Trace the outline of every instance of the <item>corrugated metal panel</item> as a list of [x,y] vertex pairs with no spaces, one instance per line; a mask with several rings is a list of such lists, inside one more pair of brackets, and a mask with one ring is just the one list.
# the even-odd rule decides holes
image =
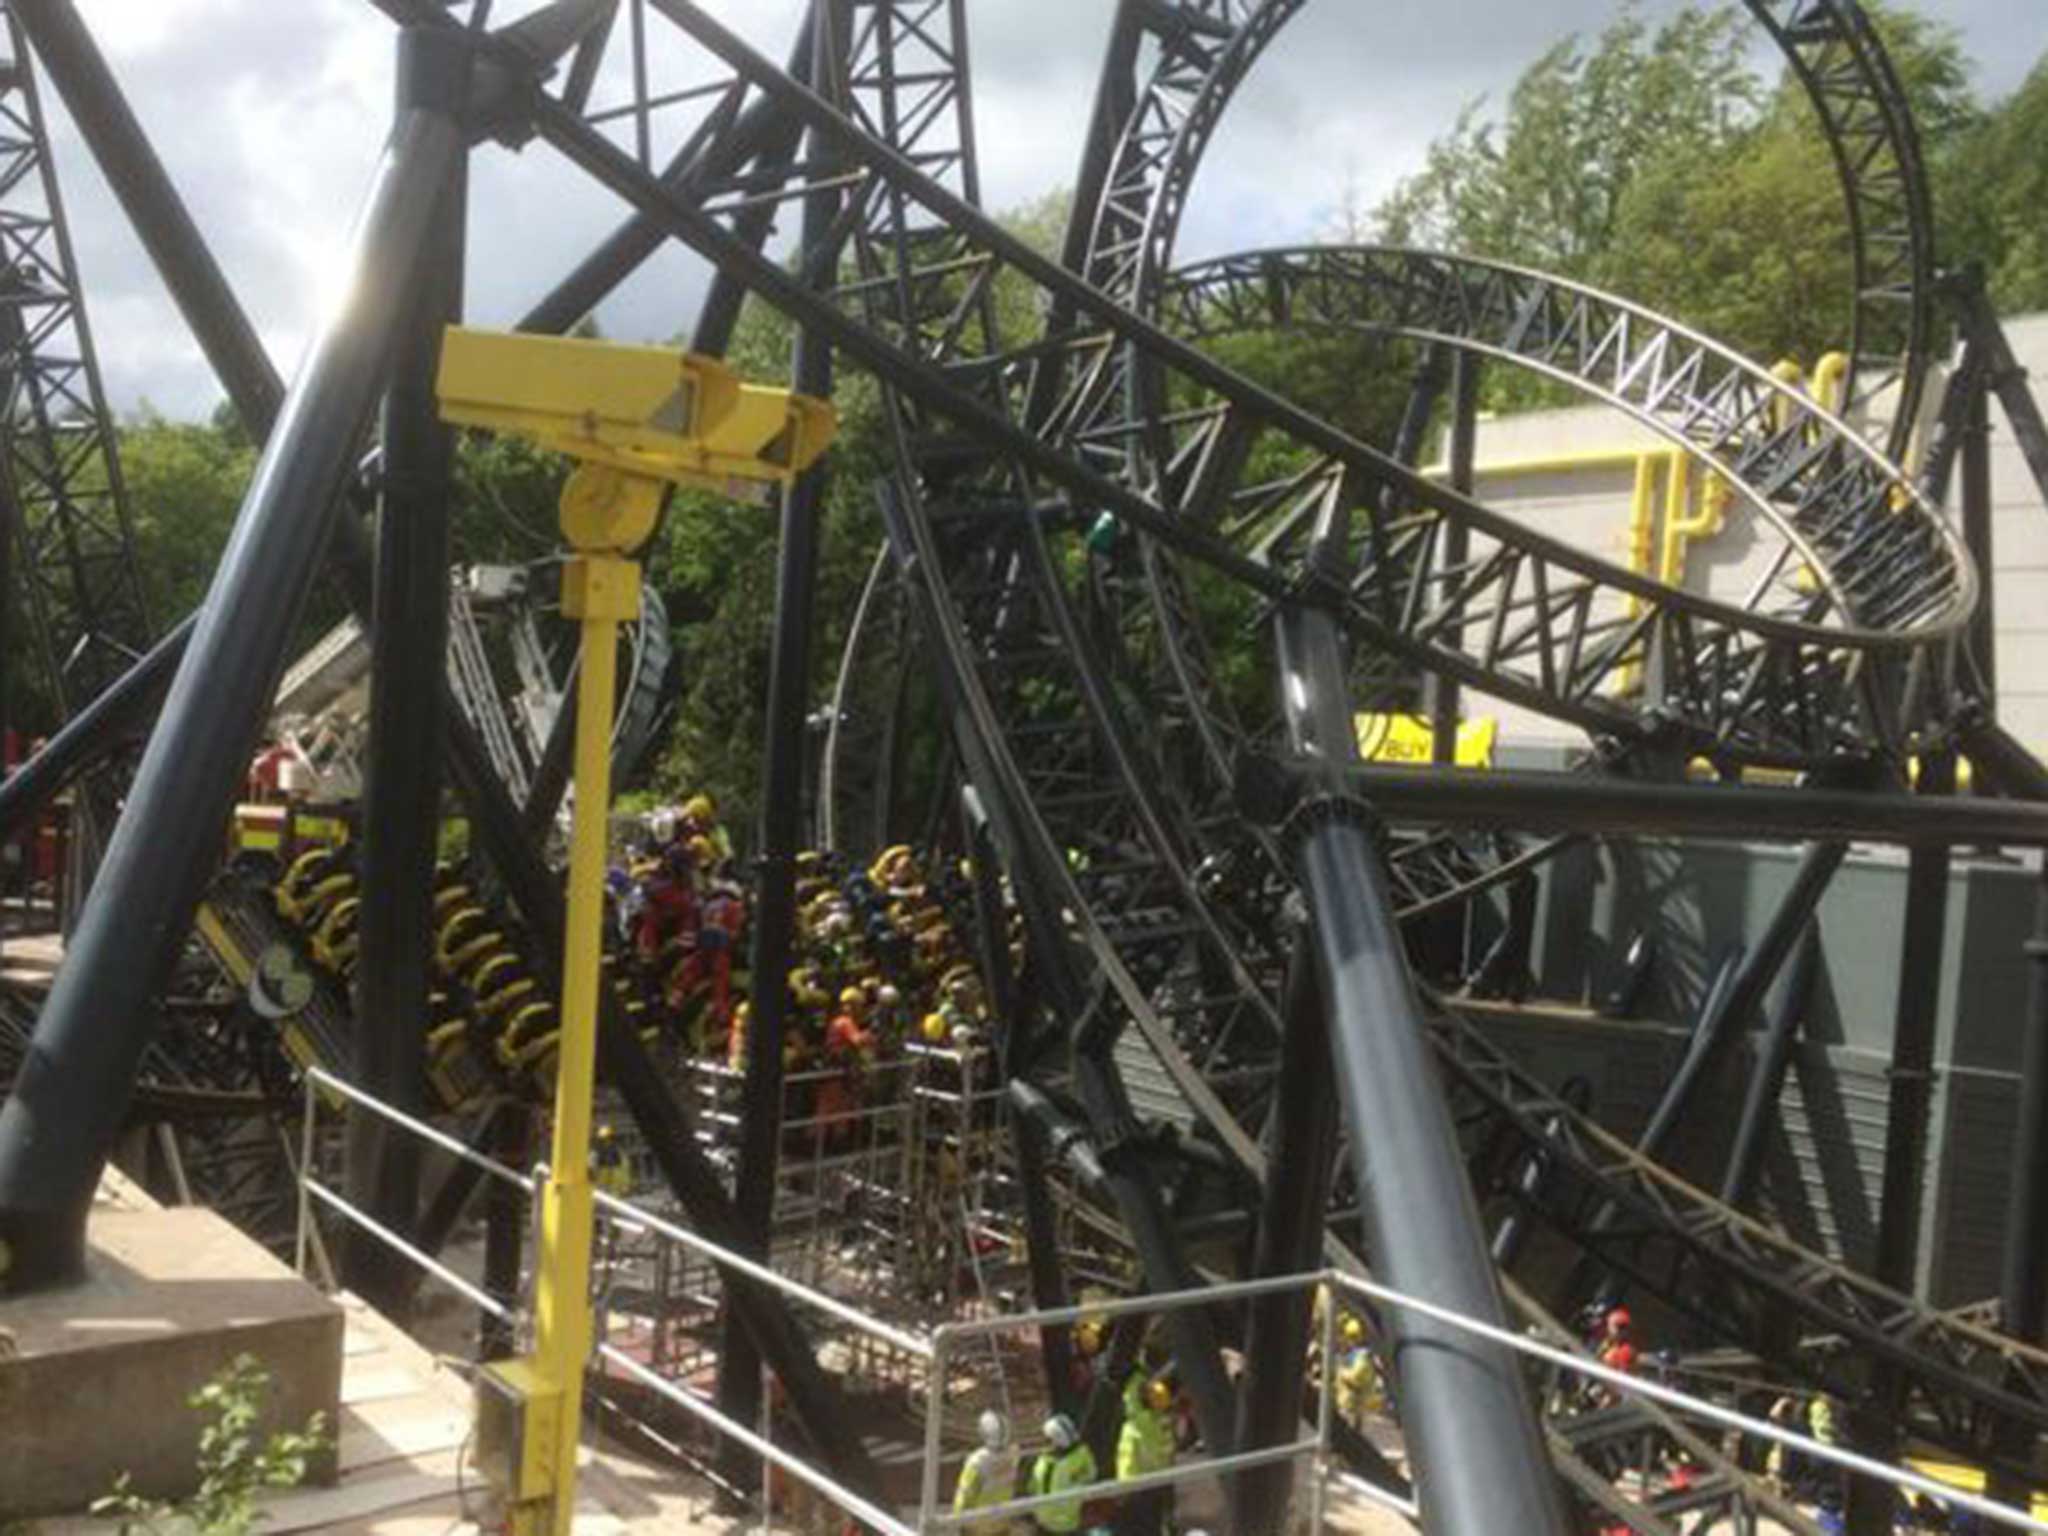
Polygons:
[[[1518,520],[1617,564],[1624,564],[1631,474],[1627,468],[1602,468],[1561,475],[1503,472],[1498,466],[1539,459],[1663,448],[1666,442],[1606,406],[1533,412],[1480,423],[1477,446],[1479,486],[1483,499]],[[2048,633],[2021,573],[2048,571],[2048,517],[2001,412],[1994,408],[1991,444],[1997,577],[1997,642],[2001,720],[2023,740],[2048,752]],[[1747,509],[1733,509],[1724,534],[1692,546],[1685,578],[1688,589],[1738,601],[1748,592],[1767,552],[1767,542],[1750,536]],[[1503,750],[1584,742],[1578,730],[1506,703],[1473,694],[1468,707],[1501,721]],[[2048,314],[2009,319],[2005,325],[2018,361],[2036,380],[2048,379]]]
[[1602,1126],[1623,1137],[1633,1137],[1647,1121],[1682,1050],[1682,1032],[1655,1025],[1619,1023],[1573,1012],[1536,1007],[1511,1013],[1475,1011],[1473,1016],[1489,1041],[1529,1074],[1556,1091],[1574,1077],[1583,1077],[1593,1088],[1592,1112]]
[[1803,1043],[1797,1050],[1779,1102],[1779,1120],[1760,1195],[1764,1212],[1798,1242],[1865,1271],[1874,1261],[1888,1112],[1888,1082],[1884,1057],[1852,1049]]
[[2006,1230],[2006,1202],[2011,1183],[2011,1162],[2018,1101],[2017,1079],[2012,1074],[1953,1070],[1946,1074],[1939,1098],[1942,1110],[1931,1171],[1938,1182],[1932,1193],[1925,1270],[1928,1296],[1939,1306],[1957,1306],[1998,1294]]
[[1133,1028],[1126,1028],[1118,1040],[1114,1055],[1134,1109],[1141,1120],[1162,1120],[1184,1129],[1193,1126],[1194,1116],[1158,1058],[1141,1033]]

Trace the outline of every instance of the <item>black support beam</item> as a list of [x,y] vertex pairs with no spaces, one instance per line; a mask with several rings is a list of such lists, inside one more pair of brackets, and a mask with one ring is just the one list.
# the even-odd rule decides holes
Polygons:
[[[1278,1278],[1315,1269],[1320,1259],[1341,1126],[1339,1106],[1329,1067],[1331,1045],[1312,938],[1298,921],[1283,998],[1284,1037],[1268,1179],[1264,1190],[1253,1261],[1254,1279]],[[1309,1294],[1283,1290],[1249,1302],[1244,1346],[1245,1366],[1239,1409],[1238,1450],[1250,1453],[1298,1438],[1303,1415],[1303,1388],[1313,1309]],[[1246,1536],[1275,1536],[1287,1530],[1295,1470],[1291,1463],[1277,1463],[1241,1475],[1239,1497]],[[1335,1370],[1335,1361],[1325,1360],[1324,1371]]]
[[[1343,784],[1391,824],[1459,824],[1482,829],[1580,833],[1597,836],[1780,842],[1848,841],[1908,846],[1977,845],[2048,846],[2048,801],[1983,801],[1832,789],[1661,783],[1584,774],[1501,772],[1452,773],[1362,766],[1346,771]],[[1241,795],[1268,815],[1274,807],[1272,766],[1247,763],[1241,777]],[[1304,762],[1280,768],[1280,788],[1300,793],[1313,781]]]
[[[431,231],[433,213],[466,151],[461,123],[435,103],[409,103],[399,116],[358,234],[351,270],[364,275],[314,346],[269,440],[102,866],[38,1025],[35,1046],[0,1117],[0,1239],[9,1246],[8,1287],[47,1285],[76,1276],[84,1260],[84,1216],[121,1119],[155,1019],[151,1003],[166,979],[218,857],[220,835],[267,711],[292,633],[324,549],[331,507],[346,485],[407,304],[406,287],[392,276],[413,271]],[[438,33],[407,32],[401,50],[461,50],[461,41]]]
[[[748,1256],[767,1260],[779,1170],[785,1086],[784,1047],[793,1006],[787,980],[797,941],[796,867],[803,839],[808,706],[822,521],[830,472],[828,460],[803,473],[783,497],[777,562],[775,611],[765,715],[762,792],[750,963],[753,986],[742,1094],[735,1205]],[[760,1358],[736,1317],[728,1320],[719,1371],[719,1398],[724,1411],[743,1424],[759,1419]],[[840,199],[832,190],[812,190],[804,199],[801,246],[804,270],[818,270],[833,262],[833,231]],[[829,400],[834,382],[830,344],[806,326],[795,335],[791,386],[802,395]],[[826,0],[811,10],[811,54],[826,70],[836,70],[840,48],[850,32],[850,7],[842,0]],[[828,148],[814,135],[812,155]]]
[[[362,890],[355,992],[354,1072],[356,1084],[374,1097],[415,1117],[426,1113],[425,1050],[433,982],[434,880],[440,819],[443,687],[422,685],[422,670],[436,675],[447,648],[451,502],[455,435],[441,422],[435,384],[443,326],[460,319],[464,281],[467,157],[454,168],[434,215],[385,403],[381,441],[382,478],[370,630],[369,732],[362,812]],[[357,1109],[349,1117],[347,1180],[351,1200],[388,1228],[410,1236],[419,1217],[421,1144],[383,1117]],[[365,1229],[354,1230],[342,1256],[346,1284],[387,1314],[404,1321],[417,1274],[407,1259]],[[429,79],[402,85],[402,92],[435,91],[448,114],[462,116],[469,81],[459,56]]]

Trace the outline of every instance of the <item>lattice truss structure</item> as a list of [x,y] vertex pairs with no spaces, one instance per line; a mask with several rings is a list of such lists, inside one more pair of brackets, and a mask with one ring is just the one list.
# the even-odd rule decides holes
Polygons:
[[34,70],[19,24],[9,12],[0,35],[7,56],[0,63],[0,380],[4,380],[4,404],[0,404],[0,464],[11,559],[43,673],[60,716],[81,707],[130,666],[153,637],[135,558],[133,534],[111,417],[104,399]]
[[[1839,415],[1667,316],[1562,278],[1456,254],[1366,247],[1262,251],[1177,267],[1176,236],[1201,159],[1237,90],[1304,0],[1130,0],[1116,8],[1062,249],[1035,253],[981,211],[964,0],[816,0],[781,67],[689,0],[542,7],[497,31],[494,58],[532,74],[510,117],[626,202],[631,215],[526,318],[531,330],[565,331],[668,240],[716,269],[694,344],[720,352],[748,293],[880,384],[895,463],[875,490],[886,526],[825,709],[818,840],[853,856],[955,825],[982,881],[980,952],[1007,1028],[1009,1124],[1028,1114],[1071,1163],[1055,1182],[1021,1138],[995,1179],[1023,1207],[1053,1185],[1130,1243],[1154,1289],[1194,1278],[1181,1215],[1273,1222],[1289,1200],[1283,1063],[1301,1013],[1300,855],[1318,823],[1254,815],[1246,766],[1295,752],[1304,713],[1337,720],[1416,676],[1471,688],[1577,725],[1602,745],[1597,768],[1648,774],[1691,757],[1841,778],[1949,745],[1977,704],[1963,646],[1981,581],[1932,474],[1900,467],[1927,388],[1938,299],[1926,181],[1906,99],[1863,10],[1849,0],[1749,0],[1809,97],[1836,166],[1854,240],[1848,381]],[[1850,1402],[1898,1408],[1928,1440],[1979,1458],[2048,1428],[2048,1354],[1850,1272],[1706,1196],[1603,1130],[1582,1104],[1515,1071],[1453,1007],[1430,997],[1416,1113],[1439,1114],[1488,1213],[1512,1210],[1718,1338]],[[1458,409],[1456,374],[1522,369],[1626,416],[1727,483],[1762,552],[1751,589],[1732,599],[1677,589],[1508,517],[1416,466],[1430,424]],[[1810,1520],[1669,1415],[1552,1398],[1540,1429],[1557,1473],[1582,1504],[1646,1534],[1697,1508],[1808,1532]],[[1268,331],[1376,337],[1420,359],[1399,440],[1369,443],[1219,364],[1208,342]],[[1358,879],[1363,901],[1410,928],[1527,881],[1574,841],[1424,825],[1387,836]],[[1355,1168],[1332,1180],[1298,1262],[1399,1263],[1350,1224],[1376,1180]],[[1617,1444],[1682,1451],[1709,1473],[1683,1504],[1620,1498],[1610,1476]],[[734,1215],[717,1178],[677,1149],[672,1120],[647,1146],[682,1208],[716,1231]],[[1236,1438],[1214,1330],[1176,1335],[1211,1448]],[[1252,627],[1276,671],[1262,705],[1221,681],[1215,657]],[[418,29],[484,28],[491,8],[374,0],[393,19]],[[1286,627],[1308,613],[1332,627],[1335,671],[1293,665]],[[1507,1316],[1555,1340],[1571,1333],[1507,1274]],[[900,1145],[877,1132],[858,1177],[879,1199]],[[1395,1139],[1361,1126],[1351,1149],[1364,1169]],[[835,1440],[801,1383],[797,1410],[822,1446]],[[532,932],[556,918],[509,881]],[[621,1081],[627,1107],[651,1119],[648,1083]],[[343,1033],[333,985],[322,984],[323,1033]],[[713,1119],[737,1119],[730,1081]],[[943,762],[910,760],[935,735]]]

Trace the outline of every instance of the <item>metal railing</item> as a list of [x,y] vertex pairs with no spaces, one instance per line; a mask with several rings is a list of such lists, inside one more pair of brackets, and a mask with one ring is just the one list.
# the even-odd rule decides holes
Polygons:
[[[1776,1445],[1849,1474],[1876,1479],[2008,1528],[2048,1536],[2048,1521],[1906,1468],[1887,1464],[1486,1322],[1336,1269],[946,1323],[926,1334],[891,1324],[748,1257],[717,1245],[677,1222],[600,1190],[593,1197],[602,1216],[681,1248],[724,1275],[738,1275],[776,1292],[789,1303],[925,1363],[922,1482],[913,1519],[873,1504],[775,1441],[772,1415],[757,1430],[722,1413],[711,1397],[663,1375],[601,1335],[593,1355],[725,1439],[731,1440],[872,1530],[891,1536],[938,1536],[973,1524],[1005,1522],[1053,1505],[1116,1500],[1147,1491],[1199,1484],[1285,1461],[1308,1467],[1311,1529],[1322,1530],[1331,1492],[1377,1504],[1416,1522],[1417,1505],[1344,1471],[1332,1458],[1339,1297],[1348,1296],[1377,1310],[1424,1317],[1607,1389]],[[955,1513],[942,1502],[940,1480],[948,1454],[949,1364],[989,1335],[1036,1333],[1045,1327],[1229,1304],[1284,1292],[1320,1296],[1321,1370],[1315,1374],[1316,1418],[1312,1431],[1280,1445],[1223,1456],[1190,1458],[1157,1472]],[[491,1294],[355,1207],[316,1177],[313,1155],[321,1097],[334,1094],[532,1196],[541,1181],[476,1151],[445,1132],[384,1104],[328,1072],[308,1070],[300,1179],[299,1266],[305,1270],[315,1204],[368,1232],[494,1317],[521,1326],[526,1308]]]

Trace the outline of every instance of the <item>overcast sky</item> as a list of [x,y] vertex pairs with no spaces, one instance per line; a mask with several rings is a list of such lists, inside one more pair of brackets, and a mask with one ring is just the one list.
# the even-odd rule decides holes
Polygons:
[[[282,370],[294,367],[323,296],[333,291],[347,234],[387,126],[393,27],[363,0],[77,0]],[[1233,106],[1196,186],[1180,249],[1187,258],[1310,237],[1328,225],[1348,188],[1367,204],[1409,170],[1467,98],[1502,91],[1529,60],[1563,33],[1598,29],[1618,8],[1609,0],[1320,0],[1289,25]],[[1112,0],[969,0],[985,201],[1000,211],[1069,183]],[[211,409],[220,393],[57,104],[52,100],[61,174],[103,371],[116,408],[191,417]],[[471,231],[469,316],[480,324],[509,323],[618,217],[618,205],[538,144],[517,157],[493,148],[478,156]],[[2048,0],[1925,0],[1925,8],[1959,27],[1987,96],[2013,89],[2048,44]],[[705,274],[680,253],[659,259],[599,314],[607,335],[664,338],[689,324]],[[801,0],[710,0],[709,8],[777,58],[785,52]],[[502,16],[530,8],[518,0],[498,0]],[[1648,3],[1651,17],[1676,6]]]

